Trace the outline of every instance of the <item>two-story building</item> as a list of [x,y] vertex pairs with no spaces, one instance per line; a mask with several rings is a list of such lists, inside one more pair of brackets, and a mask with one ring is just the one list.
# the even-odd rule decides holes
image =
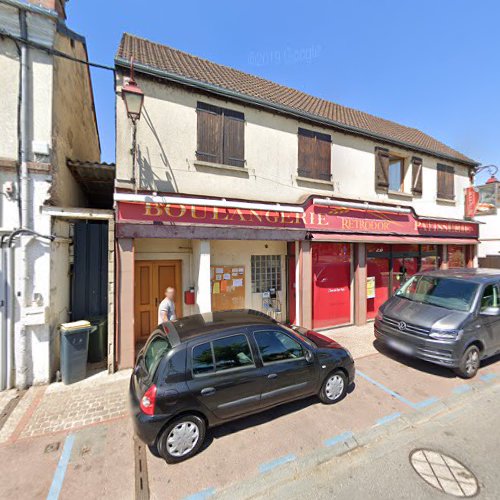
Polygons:
[[[59,325],[71,319],[71,274],[75,251],[73,232],[75,225],[66,215],[73,212],[73,220],[82,216],[73,208],[91,206],[88,195],[77,181],[75,172],[84,168],[78,162],[68,164],[69,159],[98,163],[100,159],[100,148],[85,38],[68,28],[66,21],[66,0],[0,0],[0,86],[2,97],[0,104],[0,226],[1,244],[0,267],[0,390],[15,385],[21,387],[52,381],[59,367]],[[85,283],[80,279],[76,291],[85,293]]]
[[[378,308],[408,276],[420,269],[474,266],[478,232],[477,224],[464,220],[464,190],[469,184],[476,162],[418,130],[385,120],[125,33],[115,59],[116,71],[117,175],[115,186],[117,245],[117,362],[122,368],[133,364],[135,347],[157,324],[157,307],[167,286],[176,287],[178,315],[232,308],[253,308],[316,329],[363,323],[375,317]],[[145,95],[141,118],[134,124],[129,120],[120,92],[129,80],[132,59],[136,83]]]

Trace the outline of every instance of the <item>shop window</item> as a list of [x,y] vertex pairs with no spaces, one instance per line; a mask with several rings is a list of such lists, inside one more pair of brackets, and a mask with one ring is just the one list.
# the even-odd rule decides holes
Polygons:
[[439,164],[437,166],[437,198],[447,200],[455,200],[454,185],[454,167],[445,165]]
[[252,291],[252,293],[262,293],[267,291],[270,289],[274,289],[277,291],[281,291],[281,283],[282,279],[281,274],[281,255],[253,255],[251,258]]
[[460,268],[465,267],[466,263],[465,262],[465,247],[462,245],[448,245],[448,268]]
[[331,181],[331,137],[332,136],[300,128],[298,130],[298,174],[299,176],[313,179]]
[[198,102],[197,109],[197,147],[196,156],[198,160],[238,167],[245,167],[244,152],[244,114],[236,111],[208,104],[202,102]]

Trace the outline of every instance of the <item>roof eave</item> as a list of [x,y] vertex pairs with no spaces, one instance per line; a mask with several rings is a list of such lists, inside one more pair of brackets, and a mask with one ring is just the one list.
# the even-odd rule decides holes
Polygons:
[[[359,128],[346,125],[336,121],[321,117],[316,115],[273,103],[265,100],[256,98],[218,86],[169,72],[134,61],[134,70],[148,75],[162,78],[177,83],[202,90],[211,92],[224,97],[228,97],[248,103],[280,112],[335,128],[341,131],[358,135],[367,138],[383,142],[433,156],[444,160],[451,161],[467,166],[469,168],[474,169],[481,164],[472,160],[469,161],[423,148],[416,145],[396,140],[381,134],[375,134]],[[117,56],[115,59],[115,65],[126,69],[130,69],[130,61]]]

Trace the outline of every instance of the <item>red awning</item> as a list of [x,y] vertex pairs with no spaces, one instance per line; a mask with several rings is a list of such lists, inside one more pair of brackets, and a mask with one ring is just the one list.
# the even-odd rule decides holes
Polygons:
[[456,244],[460,245],[469,244],[477,244],[478,240],[470,238],[449,238],[427,237],[388,235],[379,235],[367,234],[363,235],[357,234],[335,233],[322,233],[315,232],[310,233],[313,241],[357,242],[370,242],[394,244],[400,243],[409,244]]

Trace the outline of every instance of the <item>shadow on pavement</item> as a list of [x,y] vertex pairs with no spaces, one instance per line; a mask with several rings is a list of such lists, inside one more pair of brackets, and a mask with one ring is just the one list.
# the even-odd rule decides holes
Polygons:
[[[247,417],[232,421],[226,423],[208,430],[205,442],[200,452],[210,446],[214,439],[218,439],[233,433],[261,425],[291,413],[299,411],[316,404],[323,405],[317,396],[311,396],[304,399],[290,402],[278,406]],[[354,381],[349,387],[347,391],[347,395],[351,394],[356,388]],[[341,404],[341,400],[334,404]]]

